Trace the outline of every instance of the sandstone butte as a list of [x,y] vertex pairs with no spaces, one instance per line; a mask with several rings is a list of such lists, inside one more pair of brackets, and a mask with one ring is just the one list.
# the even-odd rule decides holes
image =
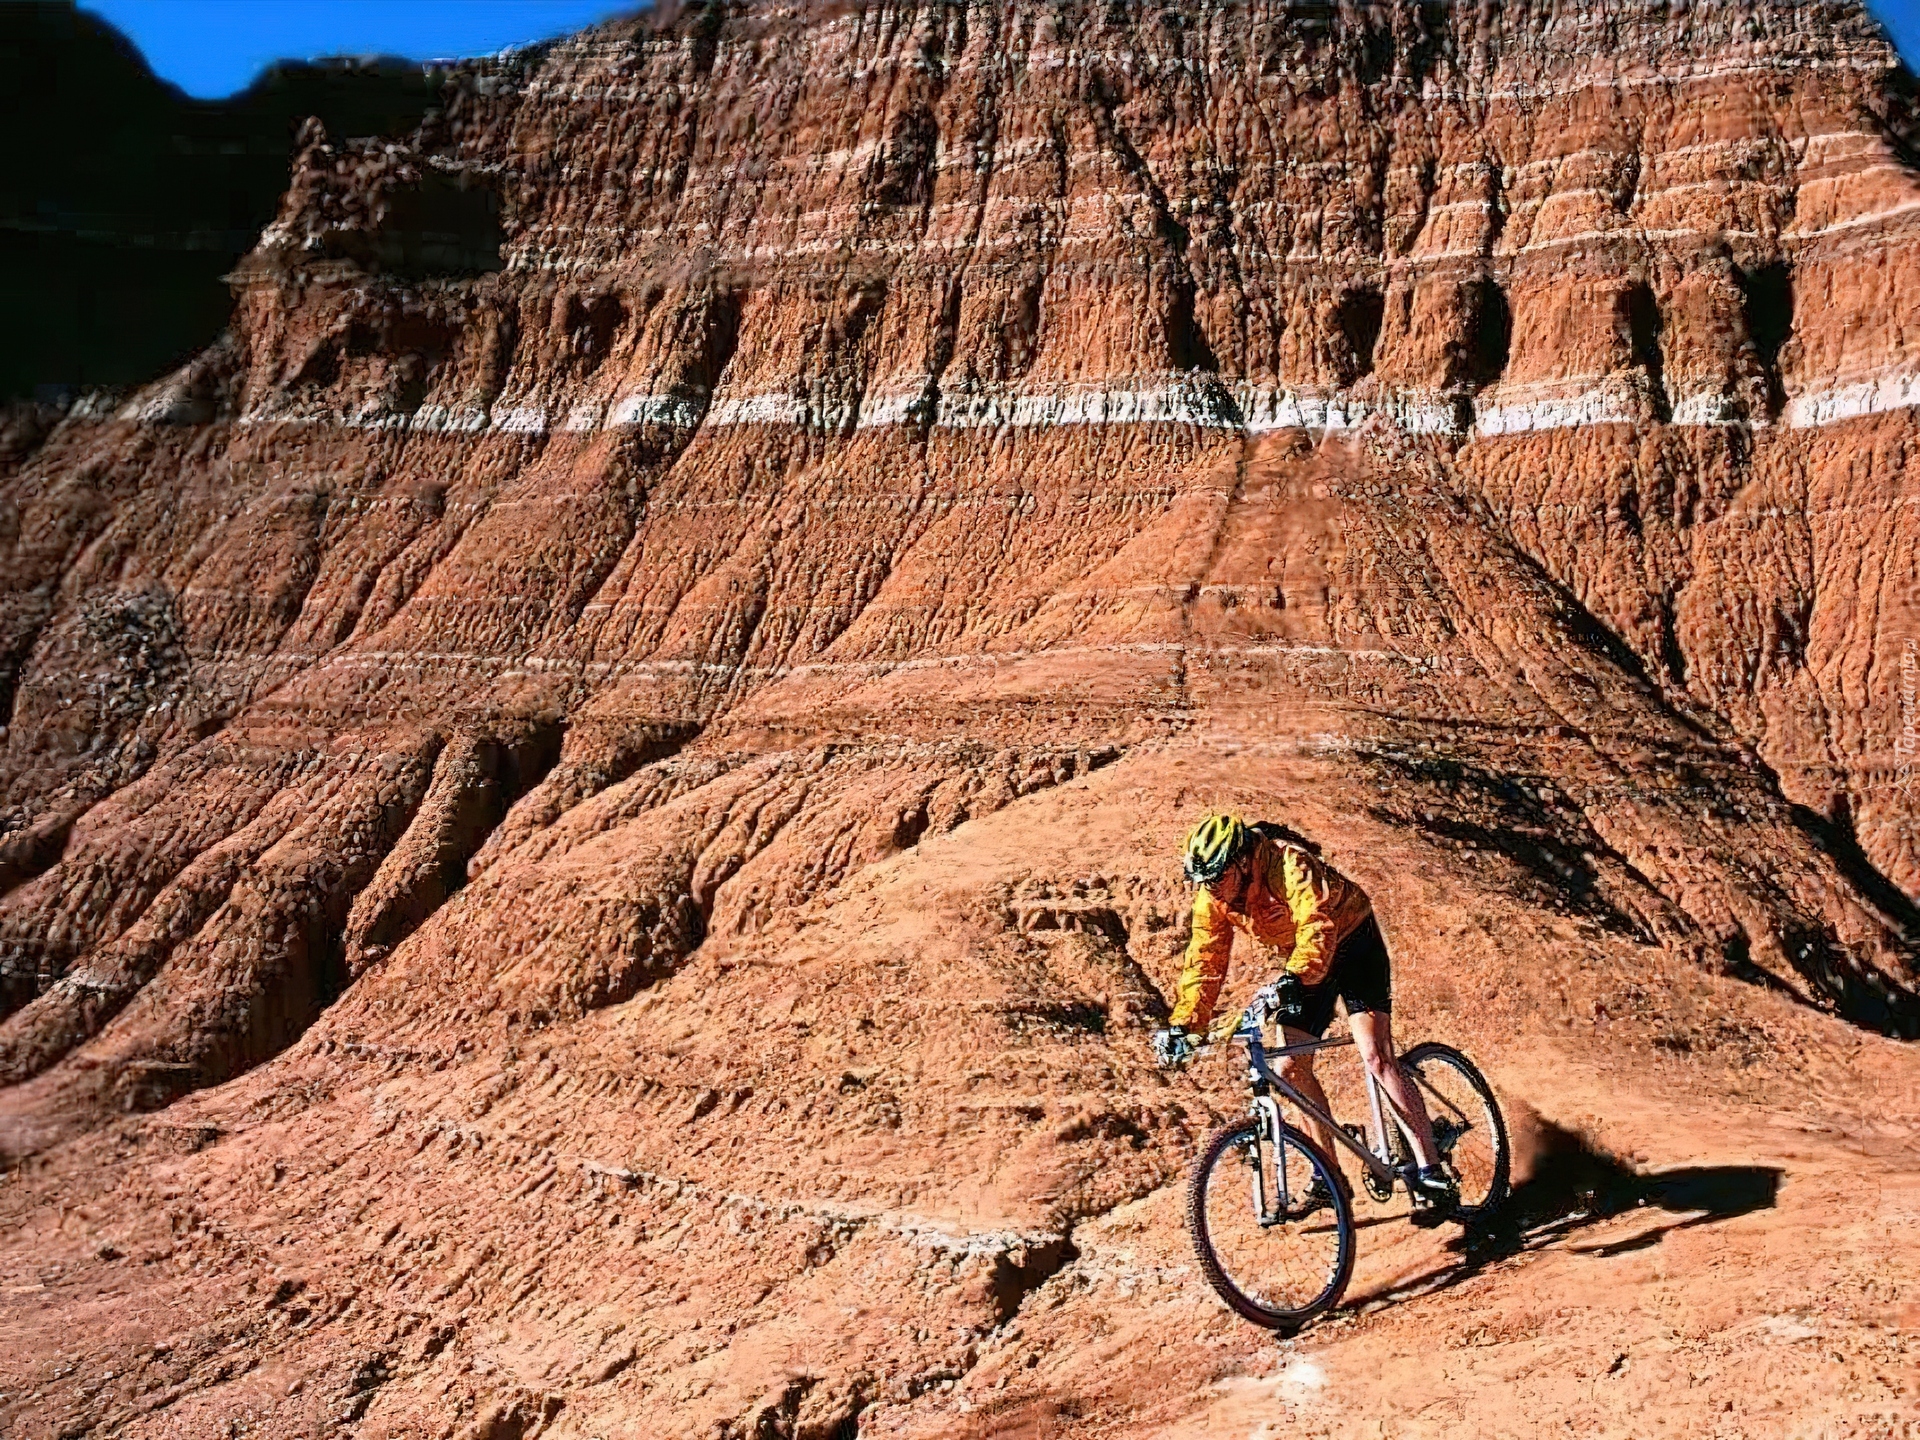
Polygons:
[[[462,66],[416,133],[362,140],[305,129],[279,213],[235,272],[229,334],[178,372],[9,442],[0,476],[5,745],[0,755],[0,1432],[24,1436],[997,1437],[1060,1435],[1912,1435],[1918,1425],[1920,803],[1913,778],[1920,633],[1920,176],[1913,82],[1853,0],[687,6]],[[1245,1101],[1228,1060],[1169,1077],[1149,1062],[1187,926],[1177,840],[1211,806],[1290,820],[1373,894],[1395,954],[1400,1036],[1458,1042],[1492,1074],[1524,1143],[1512,1223],[1470,1243],[1372,1209],[1344,1310],[1284,1344],[1229,1315],[1201,1282],[1180,1219],[1180,1179],[1201,1136]],[[1243,953],[1231,996],[1269,973]]]

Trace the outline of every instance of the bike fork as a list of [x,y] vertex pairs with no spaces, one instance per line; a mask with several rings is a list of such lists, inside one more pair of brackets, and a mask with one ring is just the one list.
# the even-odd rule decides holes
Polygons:
[[1257,1096],[1251,1102],[1251,1106],[1275,1158],[1275,1176],[1277,1192],[1270,1207],[1267,1202],[1265,1166],[1260,1153],[1260,1140],[1256,1139],[1251,1155],[1253,1201],[1257,1222],[1263,1229],[1279,1224],[1290,1201],[1287,1173],[1286,1148],[1282,1141],[1282,1123],[1278,1104],[1269,1096]]

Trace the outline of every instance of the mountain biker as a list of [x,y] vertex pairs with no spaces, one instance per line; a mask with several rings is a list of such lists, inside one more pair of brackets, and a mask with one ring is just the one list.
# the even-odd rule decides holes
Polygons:
[[[1193,884],[1192,933],[1168,1027],[1154,1034],[1154,1051],[1163,1066],[1182,1066],[1204,1038],[1227,970],[1236,928],[1247,933],[1257,946],[1284,962],[1272,991],[1287,1045],[1323,1038],[1333,1018],[1336,997],[1343,1001],[1355,1044],[1368,1070],[1409,1128],[1418,1166],[1405,1176],[1419,1219],[1436,1221],[1458,1206],[1458,1187],[1441,1166],[1423,1099],[1396,1061],[1390,1025],[1391,983],[1389,955],[1366,892],[1319,857],[1319,847],[1281,826],[1262,822],[1251,826],[1234,814],[1209,814],[1186,836],[1183,871]],[[1308,1052],[1284,1057],[1282,1077],[1323,1110],[1330,1110]],[[1305,1114],[1302,1118],[1326,1155],[1338,1165],[1338,1152],[1327,1127]],[[1308,1210],[1331,1203],[1318,1178],[1306,1199]]]

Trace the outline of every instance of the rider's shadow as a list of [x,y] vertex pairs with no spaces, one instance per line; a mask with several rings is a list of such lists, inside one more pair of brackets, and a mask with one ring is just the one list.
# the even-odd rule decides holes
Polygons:
[[1540,1120],[1532,1172],[1498,1211],[1470,1226],[1447,1246],[1459,1256],[1458,1261],[1348,1300],[1346,1309],[1372,1309],[1454,1286],[1493,1262],[1547,1247],[1633,1209],[1653,1208],[1680,1217],[1618,1241],[1569,1248],[1572,1253],[1605,1257],[1650,1248],[1675,1231],[1716,1223],[1775,1206],[1782,1172],[1767,1166],[1688,1167],[1644,1174],[1588,1144],[1581,1136]]
[[1638,1177],[1635,1205],[1651,1206],[1686,1217],[1609,1244],[1570,1247],[1576,1254],[1610,1256],[1644,1249],[1659,1243],[1669,1233],[1732,1218],[1775,1206],[1781,1173],[1777,1168],[1758,1166],[1719,1166],[1676,1169]]

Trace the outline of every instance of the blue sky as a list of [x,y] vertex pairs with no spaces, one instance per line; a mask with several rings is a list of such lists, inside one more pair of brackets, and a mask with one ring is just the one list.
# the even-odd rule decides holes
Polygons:
[[[135,41],[155,71],[197,97],[214,98],[242,89],[265,65],[276,59],[341,54],[393,54],[419,59],[480,54],[567,32],[638,6],[638,0],[83,0],[82,7],[101,15]],[[1868,0],[1892,31],[1910,65],[1920,70],[1920,0]]]
[[1869,0],[1869,6],[1889,29],[1909,68],[1920,71],[1920,0]]
[[198,98],[221,98],[245,87],[263,67],[277,59],[331,55],[388,54],[420,59],[475,55],[576,30],[601,19],[640,8],[641,0],[81,0],[81,8],[103,17],[135,42],[155,72]]

